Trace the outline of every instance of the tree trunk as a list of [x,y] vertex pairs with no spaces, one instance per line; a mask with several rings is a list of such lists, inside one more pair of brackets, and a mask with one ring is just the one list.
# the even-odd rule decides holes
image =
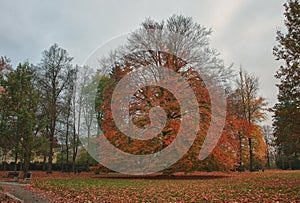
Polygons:
[[2,167],[3,171],[6,171],[6,150],[2,151],[3,154],[2,163],[3,169]]
[[16,150],[15,157],[15,162],[14,167],[14,171],[17,171],[17,166],[18,156],[18,152]]
[[25,157],[25,152],[23,151],[26,151],[26,147],[22,146],[22,153],[20,162],[20,166],[19,171],[23,171],[24,167]]
[[[52,173],[52,167],[53,157],[54,151],[53,153],[54,145],[54,137],[55,131],[56,121],[57,120],[53,119],[51,125],[49,140],[50,141],[49,154],[48,161],[47,172],[48,174]],[[56,118],[56,107],[54,107],[55,111],[54,112],[54,118]]]
[[19,171],[22,171],[23,169],[23,160],[21,160],[20,163]]
[[54,151],[53,153],[54,145],[54,141],[56,125],[57,113],[57,104],[56,93],[57,95],[56,88],[56,81],[52,81],[52,88],[53,86],[52,93],[52,97],[53,97],[51,101],[51,107],[52,112],[50,113],[52,117],[50,121],[50,129],[49,142],[50,140],[49,153],[48,162],[47,173],[52,173],[52,166]]
[[45,171],[46,169],[46,164],[47,154],[45,153],[43,153],[43,166],[42,170]]
[[280,155],[281,153],[281,162],[282,168],[284,171],[285,167],[285,161],[283,152],[281,151]]
[[72,164],[72,168],[73,172],[76,172],[75,168],[76,170],[75,163],[78,151],[78,138],[79,140],[77,133],[76,135],[75,126],[74,124],[74,128],[73,143],[73,149]]
[[240,132],[238,133],[239,141],[239,151],[240,155],[239,160],[240,158],[239,163],[239,169],[242,170],[242,166],[243,168],[242,163],[243,163],[242,160],[242,137]]
[[30,164],[30,154],[29,153],[25,153],[24,162],[24,164],[23,171],[25,175],[29,170]]
[[250,138],[248,138],[249,146],[249,153],[250,157],[249,170],[252,171],[253,171],[253,154],[252,143],[252,139]]
[[[72,164],[72,168],[73,172],[77,172],[75,170],[75,163],[77,155],[78,147],[78,143],[80,127],[81,109],[81,97],[80,100],[78,114],[78,118],[77,133],[76,130],[76,93],[77,91],[76,86],[75,84],[73,91],[73,102],[72,100],[73,106],[73,110],[72,108],[73,114],[73,149]],[[77,75],[75,75],[75,82],[77,79]]]
[[73,172],[76,172],[75,167],[75,163],[77,155],[78,146],[77,142],[77,138],[76,133],[74,133],[73,138],[73,149],[72,164],[72,168]]
[[270,166],[270,157],[269,150],[269,146],[267,146],[267,165],[266,166],[269,170]]
[[87,140],[88,138],[87,145],[87,151],[89,151],[90,141],[90,126],[87,126]]
[[50,146],[48,158],[47,171],[48,174],[52,173],[52,169],[53,153],[53,141],[54,143],[53,138],[54,137],[50,135]]
[[50,174],[52,173],[52,167],[53,155],[53,151],[50,151],[49,154],[47,168],[47,173]]
[[61,159],[60,157],[61,163],[61,172],[63,173],[64,172],[64,168],[63,161],[64,163],[63,158],[63,148],[62,146],[61,155]]
[[67,126],[66,139],[65,143],[66,147],[66,163],[67,171],[69,171],[69,141],[68,143],[69,139],[69,127],[70,123],[69,125],[70,109],[67,117]]

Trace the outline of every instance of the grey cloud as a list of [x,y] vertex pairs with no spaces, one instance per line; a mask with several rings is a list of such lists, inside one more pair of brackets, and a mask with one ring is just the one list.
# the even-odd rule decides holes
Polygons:
[[67,49],[74,58],[74,62],[81,64],[86,57],[100,44],[118,35],[136,29],[145,18],[150,16],[155,19],[163,19],[175,13],[191,16],[199,23],[207,27],[212,27],[214,31],[212,37],[212,45],[218,49],[227,64],[234,63],[237,70],[240,64],[248,71],[260,76],[262,85],[261,94],[266,97],[273,104],[276,100],[276,89],[273,76],[279,65],[272,55],[272,48],[275,43],[275,30],[283,26],[283,0],[278,1],[270,0],[261,1],[247,0],[233,0],[223,1],[213,0],[171,1],[147,0],[100,1],[96,0],[86,1],[61,1],[57,0],[49,1],[30,0],[28,1],[17,0],[1,2],[0,15],[0,55],[5,55],[11,58],[15,64],[28,59],[35,64],[41,59],[41,52],[55,42]]

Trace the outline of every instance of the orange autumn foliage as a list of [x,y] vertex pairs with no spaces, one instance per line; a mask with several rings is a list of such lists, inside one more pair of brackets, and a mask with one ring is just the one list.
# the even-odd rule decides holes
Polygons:
[[[173,142],[178,132],[181,122],[180,107],[178,102],[172,93],[163,88],[155,86],[146,86],[134,94],[134,98],[129,105],[129,113],[133,122],[137,127],[142,128],[150,123],[149,112],[152,107],[159,105],[166,112],[167,120],[163,130],[158,135],[151,139],[147,140],[140,140],[131,138],[121,132],[117,127],[113,119],[111,109],[111,101],[113,92],[116,85],[125,75],[136,68],[136,64],[127,62],[123,67],[119,66],[115,66],[110,76],[112,82],[107,85],[105,92],[105,99],[98,110],[104,112],[104,118],[101,124],[103,132],[107,139],[116,147],[130,154],[145,154],[154,153],[163,149]],[[160,60],[164,66],[181,74],[192,88],[197,99],[201,120],[199,124],[199,131],[195,140],[189,151],[175,164],[168,169],[170,172],[181,171],[186,171],[186,172],[198,170],[202,168],[210,168],[209,163],[213,162],[214,169],[229,170],[233,169],[237,166],[238,158],[238,145],[237,134],[240,125],[237,121],[236,117],[232,111],[227,114],[225,127],[217,145],[212,152],[212,154],[205,160],[201,162],[198,158],[200,150],[210,126],[211,112],[211,106],[209,93],[201,77],[197,71],[191,68],[180,72],[180,70],[185,64],[183,61],[168,53],[158,53]],[[117,108],[122,108],[120,107],[113,106]]]

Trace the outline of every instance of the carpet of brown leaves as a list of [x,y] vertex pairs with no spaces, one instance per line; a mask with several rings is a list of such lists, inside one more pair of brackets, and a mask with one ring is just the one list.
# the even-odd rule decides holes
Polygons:
[[232,173],[212,172],[209,173],[199,172],[188,175],[178,174],[174,176],[168,177],[157,174],[145,177],[133,177],[117,174],[95,175],[90,173],[72,174],[58,173],[58,172],[48,175],[43,172],[34,172],[34,178],[30,190],[37,191],[51,198],[53,202],[300,202],[300,171],[289,171],[269,170],[271,171],[249,173],[245,172],[241,173],[237,172]]
[[0,193],[0,202],[3,203],[18,203],[18,201],[13,199],[9,197],[5,194],[1,192]]

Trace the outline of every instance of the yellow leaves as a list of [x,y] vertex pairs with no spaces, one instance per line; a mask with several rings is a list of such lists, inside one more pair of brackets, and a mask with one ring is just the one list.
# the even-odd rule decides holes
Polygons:
[[250,106],[251,104],[252,108],[253,121],[255,121],[260,120],[258,121],[265,120],[266,118],[266,113],[265,113],[267,109],[267,108],[264,107],[268,104],[267,103],[264,98],[260,97],[256,99],[250,101]]

